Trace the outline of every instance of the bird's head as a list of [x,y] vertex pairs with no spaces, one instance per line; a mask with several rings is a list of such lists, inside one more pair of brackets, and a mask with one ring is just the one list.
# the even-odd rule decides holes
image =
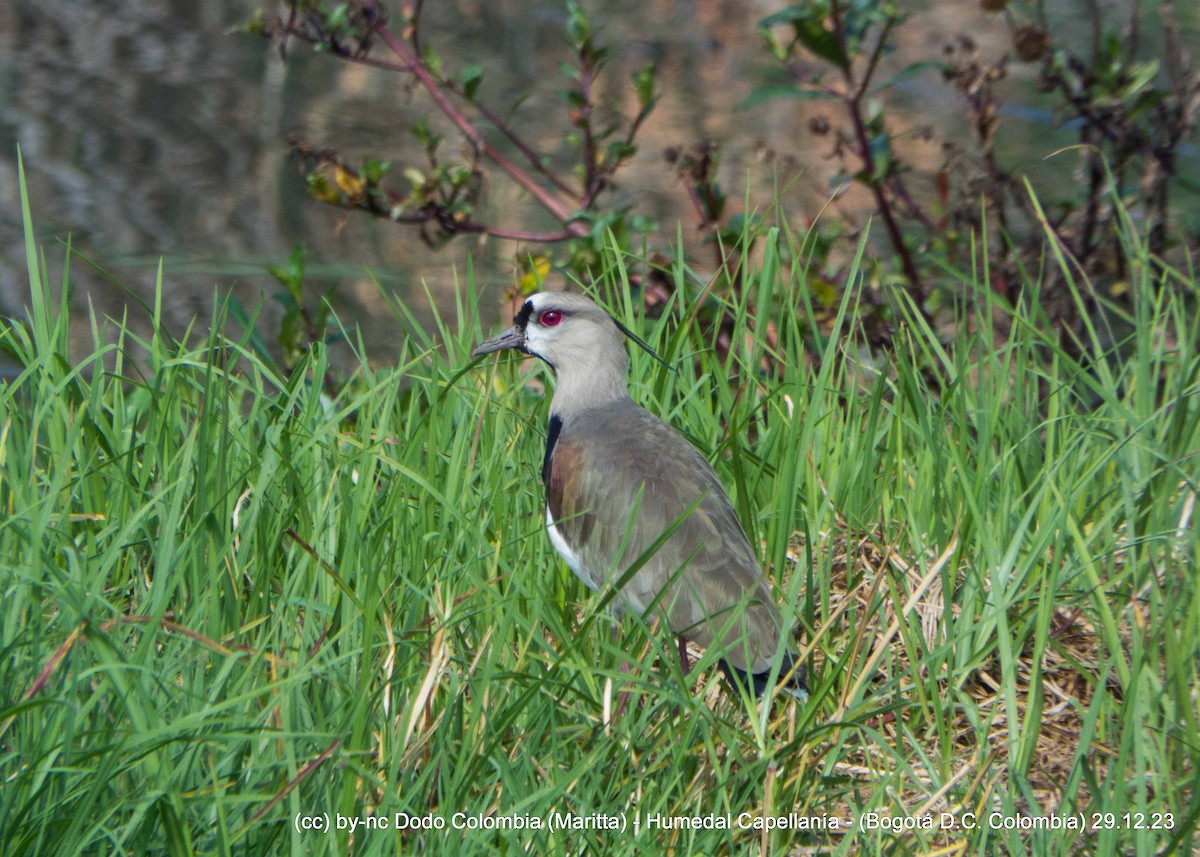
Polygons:
[[543,292],[530,295],[513,319],[513,325],[498,336],[478,345],[472,353],[473,357],[505,349],[515,349],[542,359],[557,373],[564,371],[584,370],[599,363],[624,366],[627,362],[620,330],[611,316],[588,298],[565,293]]
[[558,381],[558,393],[560,398],[565,384],[582,394],[590,388],[592,398],[625,394],[625,380],[629,361],[623,341],[627,336],[662,363],[650,347],[589,298],[561,292],[541,292],[530,296],[513,319],[513,325],[499,335],[478,345],[472,352],[472,358],[507,349],[514,349],[539,358],[551,367]]

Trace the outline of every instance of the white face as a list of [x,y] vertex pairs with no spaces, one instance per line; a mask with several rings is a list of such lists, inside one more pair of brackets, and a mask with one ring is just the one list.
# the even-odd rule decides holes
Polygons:
[[471,355],[475,357],[505,349],[516,349],[541,359],[549,366],[556,379],[552,413],[565,413],[601,402],[628,398],[626,382],[629,360],[625,347],[625,331],[611,316],[588,298],[567,293],[539,293],[528,298],[513,320],[513,326],[496,337],[478,345]]
[[560,340],[564,329],[564,323],[570,313],[556,306],[552,295],[541,293],[533,295],[525,304],[529,311],[525,325],[525,344],[526,350],[545,359],[553,365],[556,362],[552,358],[556,343]]
[[565,371],[571,378],[570,386],[583,395],[587,389],[598,382],[598,375],[611,375],[607,387],[624,389],[624,378],[628,363],[622,330],[610,315],[586,297],[564,293],[538,293],[528,298],[514,319],[513,327],[476,348],[472,355],[477,356],[507,348],[514,348],[540,358],[550,366],[561,382]]

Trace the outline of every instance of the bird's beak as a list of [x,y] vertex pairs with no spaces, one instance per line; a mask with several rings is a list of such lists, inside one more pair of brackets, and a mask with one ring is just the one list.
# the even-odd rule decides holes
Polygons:
[[513,349],[524,350],[525,342],[525,334],[523,329],[513,326],[496,337],[479,344],[471,353],[472,358],[506,349]]

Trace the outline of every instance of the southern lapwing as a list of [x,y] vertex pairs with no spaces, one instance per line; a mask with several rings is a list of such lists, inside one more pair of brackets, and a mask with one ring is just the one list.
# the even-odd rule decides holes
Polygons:
[[[556,378],[542,472],[547,498],[547,525],[551,541],[571,569],[594,592],[608,583],[619,584],[618,611],[630,607],[648,620],[662,619],[681,640],[689,640],[704,648],[718,646],[725,676],[762,694],[777,655],[782,654],[778,675],[779,686],[803,700],[807,695],[804,667],[779,638],[787,632],[756,557],[723,487],[705,457],[671,427],[630,400],[626,379],[629,363],[624,336],[650,348],[587,297],[545,291],[528,297],[508,330],[474,348],[473,357],[511,348],[544,360]],[[630,575],[627,570],[641,558],[645,562]]]

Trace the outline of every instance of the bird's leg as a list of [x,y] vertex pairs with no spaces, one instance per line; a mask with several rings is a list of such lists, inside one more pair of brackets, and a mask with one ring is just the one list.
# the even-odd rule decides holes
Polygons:
[[684,678],[690,673],[691,665],[687,649],[687,642],[684,637],[680,636],[677,639],[681,671]]
[[[620,719],[624,713],[627,707],[630,694],[628,690],[622,690],[618,695],[618,702],[616,714],[616,719]],[[619,622],[613,622],[613,642],[619,649],[620,627]],[[631,666],[628,657],[624,656],[619,671],[623,674],[631,672]]]

